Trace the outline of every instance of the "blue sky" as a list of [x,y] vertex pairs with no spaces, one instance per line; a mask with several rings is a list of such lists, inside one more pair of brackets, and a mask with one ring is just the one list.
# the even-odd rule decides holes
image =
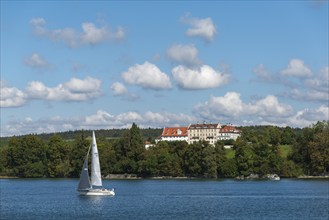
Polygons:
[[328,1],[244,1],[192,2],[180,1],[158,2],[126,1],[122,2],[92,1],[71,2],[61,1],[42,2],[38,1],[1,1],[1,136],[72,130],[78,129],[127,128],[134,122],[143,127],[186,126],[191,123],[205,122],[239,125],[272,125],[298,127],[309,126],[319,120],[328,120],[329,111],[328,106]]

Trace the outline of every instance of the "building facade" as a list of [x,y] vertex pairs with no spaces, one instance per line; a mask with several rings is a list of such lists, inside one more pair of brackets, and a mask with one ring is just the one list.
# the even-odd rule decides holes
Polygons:
[[188,142],[188,128],[186,127],[165,127],[162,132],[161,136],[156,139],[156,143],[158,143],[160,141],[184,141]]
[[188,127],[188,142],[189,144],[193,144],[194,142],[198,142],[202,140],[207,141],[211,144],[214,145],[218,139],[218,136],[220,132],[221,126],[219,123],[215,124],[207,124],[203,123],[205,124],[190,124]]
[[230,125],[226,125],[221,128],[217,138],[219,140],[231,140],[231,139],[235,140],[241,135],[241,131],[235,128],[234,126]]
[[161,135],[155,140],[157,144],[160,141],[185,141],[189,143],[187,144],[192,144],[196,142],[202,141],[206,141],[213,146],[218,141],[225,140],[229,140],[231,139],[236,140],[242,132],[231,125],[227,125],[221,126],[219,123],[215,124],[208,124],[204,123],[202,124],[191,124],[187,127],[165,127]]

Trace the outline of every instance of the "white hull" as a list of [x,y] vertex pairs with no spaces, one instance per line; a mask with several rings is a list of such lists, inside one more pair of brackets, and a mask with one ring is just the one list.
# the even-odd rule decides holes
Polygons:
[[280,180],[280,177],[276,174],[268,174],[268,176],[267,177],[271,180],[275,180],[276,181]]
[[88,190],[78,191],[80,195],[91,196],[114,196],[115,194],[114,189],[110,190],[106,189],[90,189]]

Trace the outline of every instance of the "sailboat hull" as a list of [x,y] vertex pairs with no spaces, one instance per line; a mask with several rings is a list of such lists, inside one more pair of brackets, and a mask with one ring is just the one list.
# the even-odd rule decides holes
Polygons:
[[78,190],[78,191],[80,195],[89,196],[115,196],[115,194],[114,189],[110,190],[106,189],[90,189],[86,190]]

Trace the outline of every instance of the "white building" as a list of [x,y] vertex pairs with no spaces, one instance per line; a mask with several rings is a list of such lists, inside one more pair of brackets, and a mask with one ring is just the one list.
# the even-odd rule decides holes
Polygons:
[[160,141],[185,141],[189,143],[189,144],[193,144],[194,142],[198,142],[202,140],[209,142],[209,144],[214,145],[218,141],[225,140],[229,140],[231,139],[236,140],[242,132],[231,125],[225,125],[222,127],[219,123],[215,124],[209,124],[203,123],[205,124],[191,124],[187,127],[165,127],[161,135],[155,140],[157,144]]
[[160,141],[184,141],[188,142],[188,136],[187,127],[165,127],[160,137],[159,137],[155,140],[157,144]]
[[228,140],[232,139],[235,140],[241,135],[241,131],[235,128],[234,126],[230,125],[226,125],[221,128],[217,138],[219,140]]
[[204,140],[209,142],[210,144],[214,145],[215,143],[218,139],[217,137],[218,137],[221,127],[221,126],[219,123],[215,124],[207,124],[203,123],[205,124],[190,124],[188,127],[188,143],[191,144],[195,142],[199,142],[200,140]]
[[147,149],[151,147],[154,147],[155,145],[148,141],[145,141],[144,143],[145,149]]

